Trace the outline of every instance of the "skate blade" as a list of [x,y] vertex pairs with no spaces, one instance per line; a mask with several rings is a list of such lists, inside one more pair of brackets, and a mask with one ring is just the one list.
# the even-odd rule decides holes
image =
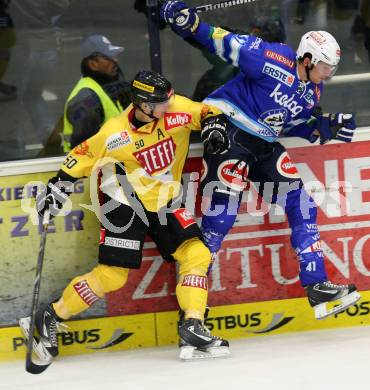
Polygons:
[[229,347],[211,347],[204,350],[198,349],[192,346],[184,346],[180,348],[180,353],[179,358],[183,361],[192,361],[202,359],[206,359],[223,357],[227,357],[231,355]]
[[353,292],[337,300],[342,303],[328,310],[327,307],[328,302],[323,303],[318,305],[314,307],[315,315],[316,319],[323,319],[327,317],[338,313],[344,310],[358,301],[361,297],[361,296],[357,291],[353,291]]
[[[53,358],[48,351],[41,341],[40,341],[35,337],[33,337],[33,341],[32,346],[33,351],[42,362],[42,364],[49,364],[52,362]],[[19,318],[19,325],[27,341],[29,338],[30,321],[30,317]]]

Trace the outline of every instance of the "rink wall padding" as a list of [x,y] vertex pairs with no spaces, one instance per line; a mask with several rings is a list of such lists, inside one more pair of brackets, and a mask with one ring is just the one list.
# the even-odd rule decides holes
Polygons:
[[[137,315],[69,321],[65,323],[69,328],[66,332],[58,333],[58,340],[60,347],[61,355],[73,355],[93,353],[99,351],[112,351],[148,347],[152,347],[156,345],[156,328],[155,315],[152,313]],[[11,327],[9,328],[0,328],[0,361],[20,359],[25,357],[26,343],[19,327]]]
[[[290,232],[285,216],[278,210],[265,203],[258,203],[255,190],[251,187],[244,195],[235,226],[227,236],[212,268],[209,283],[209,304],[213,308],[207,324],[221,335],[230,338],[329,327],[368,324],[370,299],[367,292],[359,304],[333,319],[316,322],[298,278],[298,263],[290,245]],[[322,146],[302,146],[289,148],[289,152],[310,192],[319,205],[318,220],[329,278],[336,283],[355,283],[360,291],[370,291],[370,141],[361,141],[351,144],[335,143]],[[112,293],[91,308],[87,315],[96,319],[72,321],[73,326],[81,326],[74,338],[65,338],[61,354],[93,352],[85,346],[101,346],[111,340],[119,340],[111,349],[146,347],[157,345],[176,344],[177,303],[175,298],[176,276],[175,265],[163,262],[152,241],[147,240],[141,269],[130,271],[128,282],[124,288]],[[44,172],[32,173],[18,172],[11,176],[4,176],[5,170],[0,163],[0,343],[0,361],[24,356],[24,350],[19,329],[15,327],[18,318],[29,314],[41,230],[34,209],[33,189],[36,184],[44,183],[54,174],[50,167],[58,168],[59,163],[40,168],[40,161],[36,168]],[[40,299],[42,304],[59,297],[63,289],[74,276],[83,274],[96,265],[99,236],[99,223],[93,208],[95,186],[86,179],[78,181],[75,193],[71,195],[70,213],[54,219],[49,228],[46,247]],[[199,151],[190,155],[185,167],[184,186],[187,207],[199,217],[201,204],[196,196],[202,164]],[[126,322],[136,316],[157,325],[145,326],[145,335],[136,322]],[[119,329],[136,335],[121,335]],[[297,307],[303,310],[303,318]],[[301,328],[302,322],[304,317],[305,327]]]
[[[357,304],[343,312],[331,317],[321,320],[316,320],[306,298],[301,298],[212,307],[209,314],[206,324],[213,334],[229,339],[263,336],[302,331],[325,329],[343,327],[370,325],[370,291],[361,291],[362,298]],[[58,334],[61,356],[75,355],[95,353],[101,351],[115,351],[149,347],[174,345],[178,344],[177,329],[178,311],[173,311],[165,312],[90,319],[65,322],[69,328],[66,332]],[[18,327],[0,328],[0,361],[16,360],[24,358],[26,352],[25,341]],[[174,359],[177,353],[174,348]]]

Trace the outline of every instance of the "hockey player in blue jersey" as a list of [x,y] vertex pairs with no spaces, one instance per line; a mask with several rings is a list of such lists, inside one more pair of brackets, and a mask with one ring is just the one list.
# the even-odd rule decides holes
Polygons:
[[[221,28],[214,27],[200,20],[194,9],[189,9],[182,1],[166,1],[161,8],[161,16],[175,32],[184,38],[191,37],[224,60],[240,68],[241,73],[209,95],[204,101],[219,108],[224,114],[204,122],[201,136],[204,143],[204,157],[205,169],[202,182],[203,196],[211,196],[210,208],[202,220],[202,230],[206,244],[214,255],[219,249],[223,239],[235,221],[243,190],[249,181],[257,183],[260,194],[284,208],[291,230],[291,243],[299,259],[301,284],[305,289],[310,303],[314,308],[316,318],[320,319],[338,312],[355,303],[360,297],[354,285],[339,285],[331,283],[327,277],[317,224],[317,208],[312,199],[303,188],[303,183],[285,148],[278,141],[279,136],[300,136],[314,143],[319,137],[321,145],[332,139],[350,142],[356,127],[353,114],[322,114],[317,109],[323,86],[323,81],[333,76],[340,62],[340,47],[332,35],[324,31],[312,31],[305,34],[302,38],[297,51],[284,44],[266,42],[255,36],[234,34]],[[326,306],[328,301],[338,301],[338,305],[330,309]],[[211,188],[211,194],[206,193]]]

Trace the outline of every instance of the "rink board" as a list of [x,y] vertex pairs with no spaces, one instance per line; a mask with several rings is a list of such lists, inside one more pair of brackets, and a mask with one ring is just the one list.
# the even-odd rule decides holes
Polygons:
[[[351,144],[333,144],[296,147],[288,149],[304,181],[318,201],[318,223],[321,234],[321,242],[326,259],[326,267],[329,279],[336,283],[355,283],[359,290],[368,290],[370,285],[370,169],[370,140]],[[256,207],[256,191],[252,188],[245,192],[236,222],[224,241],[212,268],[209,280],[209,303],[212,307],[256,302],[299,298],[305,296],[298,277],[299,269],[296,256],[290,244],[290,230],[285,217],[264,203]],[[40,160],[29,173],[14,173],[0,164],[0,326],[8,327],[16,324],[16,319],[29,313],[42,227],[35,211],[33,198],[35,185],[46,182],[61,163],[52,165]],[[75,192],[71,196],[71,212],[67,215],[57,217],[50,222],[46,243],[40,300],[42,305],[58,298],[67,284],[76,276],[90,271],[97,263],[99,235],[99,222],[96,214],[84,205],[96,204],[93,195],[96,191],[95,182],[85,179],[77,181]],[[175,265],[164,262],[153,243],[149,240],[144,244],[142,269],[130,271],[129,280],[123,288],[106,295],[106,300],[95,305],[88,312],[89,317],[107,317],[169,311],[177,310]],[[192,153],[186,163],[183,176],[187,207],[199,217],[199,199],[197,191],[202,163],[200,148],[196,154]]]
[[[315,320],[313,311],[308,302],[307,298],[301,298],[249,303],[225,306],[211,307],[208,318],[205,322],[208,328],[216,335],[227,339],[238,338],[244,338],[285,333],[353,326],[370,325],[370,291],[360,291],[361,299],[352,307],[341,313],[322,320]],[[158,331],[158,345],[176,344],[178,340],[175,326],[178,316],[176,312],[164,312],[156,314]]]
[[[370,291],[362,291],[360,301],[354,306],[339,314],[319,321],[314,318],[313,312],[306,298],[301,298],[222,306],[211,308],[206,324],[214,334],[228,339],[260,336],[302,331],[366,325],[370,325]],[[65,322],[69,327],[66,333],[58,335],[61,356],[87,354],[102,351],[114,351],[157,346],[174,345],[178,344],[177,327],[178,311],[165,312],[72,321]],[[0,361],[14,360],[24,358],[26,352],[25,343],[19,327],[0,328]]]
[[[304,181],[318,204],[318,221],[329,279],[337,283],[355,283],[364,296],[356,306],[335,317],[320,321],[316,321],[298,279],[298,263],[290,244],[290,233],[286,218],[264,204],[257,209],[255,191],[246,191],[235,225],[226,238],[213,266],[209,280],[209,303],[212,308],[207,324],[215,334],[229,339],[243,337],[339,327],[369,325],[370,300],[370,219],[370,140],[354,144],[335,144],[293,147],[289,151]],[[106,351],[177,344],[176,324],[177,320],[176,283],[176,272],[174,264],[167,264],[161,258],[153,242],[147,241],[144,248],[141,270],[132,270],[127,284],[121,289],[109,294],[89,310],[90,320],[70,321],[71,330],[65,335],[60,335],[61,355],[86,354],[101,350]],[[29,313],[41,230],[34,207],[34,185],[47,182],[62,161],[48,163],[41,161],[18,163],[18,172],[9,171],[10,167],[0,164],[0,241],[2,250],[0,260],[0,360],[22,359],[25,355],[25,346],[19,328],[14,326],[16,319]],[[71,213],[55,218],[50,224],[47,237],[40,300],[41,304],[55,300],[74,276],[83,274],[96,265],[99,236],[99,223],[91,208],[82,206],[94,204],[91,196],[97,189],[86,179],[77,182],[76,191],[71,197]],[[187,186],[187,207],[199,217],[199,199],[196,195],[201,166],[201,149],[196,154],[191,153],[184,169],[184,182]],[[26,164],[37,164],[30,170],[24,169]]]
[[[115,351],[125,349],[131,349],[156,346],[156,330],[155,315],[152,313],[116,317],[98,318],[84,320],[70,321],[64,323],[68,326],[67,333],[58,333],[58,341],[60,345],[60,351],[61,355],[76,355],[93,353],[99,351]],[[9,328],[0,328],[0,361],[20,359],[24,358],[26,351],[25,341],[22,333],[19,327],[11,327]]]

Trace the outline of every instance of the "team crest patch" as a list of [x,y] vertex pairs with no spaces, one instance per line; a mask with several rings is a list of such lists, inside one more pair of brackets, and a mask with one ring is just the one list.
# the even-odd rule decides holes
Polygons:
[[109,137],[106,141],[106,146],[107,150],[111,151],[122,147],[127,145],[127,144],[131,143],[131,139],[128,132],[124,130],[118,133],[115,133]]
[[249,51],[254,50],[258,50],[260,46],[261,43],[263,42],[261,38],[257,38],[249,45],[248,50]]
[[[263,124],[268,126],[271,131],[271,133],[265,133],[264,135],[278,137],[282,130],[288,114],[287,110],[282,108],[283,109],[274,109],[266,111],[258,118],[258,121]],[[263,132],[259,132],[261,133],[263,134]]]
[[78,155],[85,155],[90,158],[91,158],[95,157],[93,155],[89,150],[89,145],[87,141],[83,141],[83,142],[74,148],[74,153]]
[[285,177],[292,178],[300,178],[300,176],[296,167],[293,163],[290,157],[287,152],[284,152],[279,158],[277,162],[277,169],[280,174]]
[[218,27],[213,30],[212,37],[214,39],[223,39],[226,35],[230,34],[230,32],[221,28]]

